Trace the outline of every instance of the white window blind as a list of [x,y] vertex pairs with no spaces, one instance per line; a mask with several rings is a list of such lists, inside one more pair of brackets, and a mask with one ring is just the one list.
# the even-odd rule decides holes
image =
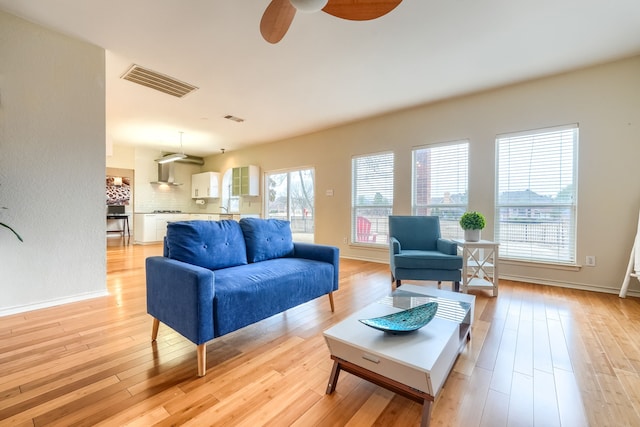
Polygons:
[[468,154],[469,144],[467,140],[422,147],[413,150],[413,170],[412,209],[413,215],[434,215],[439,216],[442,236],[450,239],[463,237],[463,232],[459,225],[459,220],[462,214],[467,210],[468,200]]
[[576,262],[576,161],[578,141],[578,125],[574,124],[565,126],[511,134],[499,135],[496,140],[497,170],[496,231],[496,239],[500,244],[500,256],[511,259],[572,264]]
[[371,155],[359,156],[352,158],[352,229],[351,242],[376,245],[388,245],[388,217],[392,212],[393,203],[394,153],[379,153]]

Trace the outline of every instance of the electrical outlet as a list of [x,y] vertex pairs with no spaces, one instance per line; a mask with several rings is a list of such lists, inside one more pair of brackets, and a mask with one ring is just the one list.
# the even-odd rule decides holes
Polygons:
[[585,263],[586,266],[596,266],[596,257],[594,256],[586,256]]
[[348,242],[346,235],[344,238],[343,236],[343,243],[345,244],[349,243]]

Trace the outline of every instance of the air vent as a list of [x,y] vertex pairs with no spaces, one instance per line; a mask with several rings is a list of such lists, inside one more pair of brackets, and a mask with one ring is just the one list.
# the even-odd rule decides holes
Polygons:
[[168,76],[142,67],[134,64],[121,78],[159,91],[167,94],[181,98],[191,92],[199,88]]
[[231,115],[227,115],[223,117],[226,119],[227,119],[240,123],[244,122],[244,119]]

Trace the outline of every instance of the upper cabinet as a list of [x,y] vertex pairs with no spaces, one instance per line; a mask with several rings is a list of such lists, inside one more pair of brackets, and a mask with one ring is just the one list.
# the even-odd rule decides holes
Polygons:
[[219,173],[215,172],[206,172],[192,175],[192,198],[215,198],[219,197]]
[[252,165],[247,166],[232,168],[232,196],[259,196],[259,192],[260,170],[258,166]]

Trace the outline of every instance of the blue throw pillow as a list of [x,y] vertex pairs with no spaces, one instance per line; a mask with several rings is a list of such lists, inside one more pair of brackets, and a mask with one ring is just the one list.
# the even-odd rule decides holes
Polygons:
[[236,221],[230,220],[220,221],[188,221],[172,222],[167,225],[166,247],[169,258],[213,270],[240,265],[247,264],[245,243],[240,226]]
[[270,219],[248,218],[242,218],[239,223],[244,235],[247,253],[247,259],[250,263],[289,256],[293,255],[294,248],[291,230],[289,221]]

